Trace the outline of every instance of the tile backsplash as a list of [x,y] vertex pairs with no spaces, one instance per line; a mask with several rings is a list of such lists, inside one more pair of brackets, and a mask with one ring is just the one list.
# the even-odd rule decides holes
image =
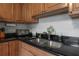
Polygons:
[[49,26],[53,26],[56,32],[56,34],[60,35],[73,36],[79,37],[79,19],[73,19],[67,14],[60,14],[62,15],[57,15],[50,17],[43,18],[39,19],[39,23],[37,24],[30,24],[29,26],[29,30],[30,28],[33,33],[39,32],[40,33],[48,31],[46,30]]
[[5,23],[0,23],[0,28],[4,27],[5,28],[5,32],[8,33],[12,33],[16,32],[16,29],[27,29],[27,24],[17,24],[17,26],[12,26],[14,27],[9,26],[5,26]]

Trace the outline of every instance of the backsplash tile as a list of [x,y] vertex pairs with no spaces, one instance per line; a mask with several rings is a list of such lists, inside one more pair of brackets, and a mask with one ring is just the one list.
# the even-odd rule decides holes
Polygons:
[[71,36],[75,36],[79,37],[79,33],[78,35],[79,31],[78,32],[79,28],[79,24],[78,26],[79,22],[79,19],[73,19],[67,14],[62,14],[58,15],[50,17],[43,18],[39,19],[39,23],[37,24],[30,24],[29,26],[31,30],[33,33],[38,32],[40,33],[48,31],[46,30],[49,26],[53,26],[56,32],[56,34],[61,35]]
[[8,33],[12,33],[16,32],[16,29],[27,29],[27,24],[16,24],[18,25],[13,27],[9,26],[5,26],[5,23],[0,23],[0,28],[4,27],[5,28],[5,32]]

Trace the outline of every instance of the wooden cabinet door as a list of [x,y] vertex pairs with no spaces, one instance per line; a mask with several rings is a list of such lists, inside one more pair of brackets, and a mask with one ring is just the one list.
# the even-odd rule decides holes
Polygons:
[[57,5],[57,3],[45,3],[45,10],[49,10],[48,9],[53,7]]
[[33,54],[22,46],[22,42],[20,40],[19,43],[19,50],[18,55],[21,56],[33,56]]
[[[27,8],[29,8],[28,4],[25,4],[25,2],[22,6],[22,20],[27,23],[29,20],[29,16],[30,18],[29,13],[29,9]],[[30,12],[31,12],[31,11],[30,10]]]
[[0,21],[13,22],[21,22],[22,20],[22,13],[21,15],[22,11],[22,7],[21,4],[17,3],[1,3],[0,6],[0,18],[1,20]]
[[69,14],[74,17],[77,16],[79,16],[79,3],[69,3]]
[[25,15],[24,13],[25,17],[25,22],[28,23],[32,23],[33,22],[32,15],[32,5],[30,4],[24,4],[24,11]]
[[20,47],[19,56],[33,56],[32,53],[31,53],[24,48],[22,47]]
[[0,56],[8,56],[8,42],[4,43],[0,43]]
[[39,14],[41,11],[41,6],[38,2],[38,4],[34,3],[29,3],[27,4],[23,4],[22,11],[22,16],[23,18],[21,19],[25,20],[26,23],[36,23],[37,21],[37,19],[34,19],[32,16]]
[[16,3],[14,3],[13,6],[13,18],[15,21],[16,22],[21,22],[22,20],[22,4]]
[[33,3],[31,4],[31,8],[32,14],[31,12],[32,16],[31,14],[32,20],[33,24],[34,23],[38,22],[38,20],[39,19],[35,18],[32,17],[39,14],[41,9],[40,10],[41,6],[40,5],[42,4],[38,3]]
[[27,14],[26,10],[27,12],[27,5],[23,4],[22,5],[22,20],[27,23],[27,19],[25,21],[25,17],[26,19],[27,17],[26,13]]
[[9,44],[9,56],[17,56],[18,54],[18,41],[16,40],[14,41],[10,41]]
[[32,11],[32,15],[38,15],[42,10],[43,12],[42,8],[42,4],[40,3],[31,3]]
[[0,19],[3,19],[0,21],[4,21],[11,22],[15,20],[12,20],[13,14],[13,5],[9,3],[0,3]]
[[45,12],[47,12],[59,10],[63,8],[68,7],[67,4],[68,3],[45,3]]
[[35,16],[41,14],[45,12],[45,3],[33,3],[32,5],[32,9],[33,15],[31,16]]
[[41,14],[45,12],[45,3],[40,3],[38,9],[39,7],[39,11],[38,14]]

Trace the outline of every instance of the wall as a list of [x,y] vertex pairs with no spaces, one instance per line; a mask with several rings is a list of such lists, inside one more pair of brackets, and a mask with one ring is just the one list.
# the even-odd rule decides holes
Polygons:
[[56,31],[56,34],[60,35],[73,36],[79,37],[79,19],[73,19],[67,14],[60,14],[62,15],[57,15],[50,17],[43,18],[39,19],[39,23],[37,24],[30,24],[29,26],[29,30],[30,28],[33,33],[39,32],[40,33],[48,31],[46,30],[49,26],[53,26]]
[[6,31],[4,32],[8,33],[11,33],[16,31],[16,29],[29,29],[34,33],[39,32],[40,33],[48,31],[46,30],[49,26],[53,26],[56,31],[56,34],[60,35],[73,36],[79,37],[79,19],[73,19],[67,14],[60,14],[62,15],[57,15],[50,17],[43,18],[39,19],[39,23],[37,24],[32,24],[28,25],[26,24],[17,24],[17,26],[13,27],[9,27],[5,26],[5,23],[0,23],[0,28],[3,27],[5,27]]

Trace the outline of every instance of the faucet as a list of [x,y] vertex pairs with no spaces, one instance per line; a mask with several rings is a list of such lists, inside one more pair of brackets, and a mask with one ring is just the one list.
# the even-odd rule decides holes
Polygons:
[[38,44],[39,43],[41,38],[41,34],[40,34],[37,39]]
[[48,34],[48,40],[50,40],[50,34]]
[[40,33],[39,38],[41,38],[41,34]]
[[63,34],[58,35],[59,37],[59,41],[62,42],[64,40],[62,38]]
[[48,38],[49,42],[48,40],[49,44],[50,48],[52,45],[52,41],[50,40],[51,38],[50,39],[50,34],[48,34]]

